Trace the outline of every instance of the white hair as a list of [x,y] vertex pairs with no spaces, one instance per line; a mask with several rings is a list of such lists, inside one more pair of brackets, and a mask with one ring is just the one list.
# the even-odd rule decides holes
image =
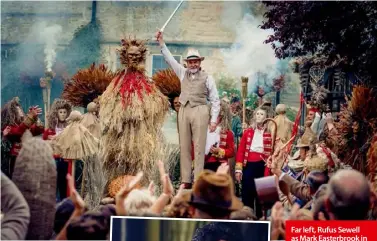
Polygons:
[[152,206],[156,200],[156,196],[155,198],[147,189],[135,189],[130,192],[125,200],[124,204],[128,215],[135,216],[140,216],[146,213]]

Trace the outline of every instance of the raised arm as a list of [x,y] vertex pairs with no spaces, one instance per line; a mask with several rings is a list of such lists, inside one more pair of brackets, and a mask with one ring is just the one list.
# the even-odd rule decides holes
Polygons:
[[209,102],[211,103],[211,123],[217,123],[217,119],[220,112],[220,101],[218,93],[216,86],[215,81],[212,76],[209,75],[207,79],[207,83],[208,95]]
[[177,61],[172,55],[168,48],[167,47],[163,39],[163,33],[159,31],[156,35],[157,40],[161,48],[161,52],[164,57],[165,60],[168,64],[173,70],[181,81],[183,81],[186,69],[179,63]]

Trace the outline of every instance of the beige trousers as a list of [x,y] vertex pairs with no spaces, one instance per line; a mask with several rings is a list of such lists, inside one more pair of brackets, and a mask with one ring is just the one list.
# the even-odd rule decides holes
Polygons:
[[209,122],[209,107],[206,105],[191,107],[189,102],[185,106],[181,105],[178,115],[179,140],[180,144],[180,158],[181,178],[181,182],[188,183],[192,183],[192,164],[191,147],[192,141],[194,144],[194,153],[195,157],[194,164],[194,179],[196,180],[199,175],[202,171],[204,167],[205,147],[206,143],[207,133]]

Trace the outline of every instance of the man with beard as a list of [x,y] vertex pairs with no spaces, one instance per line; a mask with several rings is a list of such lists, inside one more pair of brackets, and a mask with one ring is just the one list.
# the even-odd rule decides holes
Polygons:
[[[197,50],[189,50],[186,59],[187,68],[178,63],[167,48],[163,39],[163,34],[160,30],[156,35],[157,40],[161,48],[161,51],[166,61],[174,71],[181,81],[181,93],[179,99],[181,106],[178,115],[178,120],[179,136],[181,155],[181,180],[187,189],[190,189],[192,181],[191,176],[192,165],[191,154],[191,143],[194,142],[194,179],[196,179],[204,167],[204,158],[208,124],[210,132],[215,132],[217,125],[217,120],[220,110],[220,102],[214,79],[201,69],[201,63],[204,59]],[[211,121],[208,105],[208,99],[212,107],[211,108]]]

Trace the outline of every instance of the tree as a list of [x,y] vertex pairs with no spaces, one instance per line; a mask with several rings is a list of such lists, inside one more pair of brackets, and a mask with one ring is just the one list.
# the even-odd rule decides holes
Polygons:
[[274,29],[274,34],[270,36],[265,42],[270,44],[275,51],[276,57],[283,59],[289,57],[294,57],[308,55],[313,55],[326,56],[329,63],[340,59],[344,59],[354,72],[358,73],[364,81],[376,82],[377,74],[377,37],[377,3],[372,1],[368,2],[357,1],[353,2],[334,1],[328,2],[320,1],[280,2],[275,1],[271,2],[263,2],[269,8],[265,14],[266,21],[263,22],[261,29]]
[[240,84],[240,80],[238,80],[235,78],[230,76],[223,73],[220,73],[215,76],[216,84],[216,86],[218,90],[219,95],[221,96],[224,91],[229,95],[235,94],[240,97],[240,91],[238,87],[240,85],[236,82],[239,82]]

